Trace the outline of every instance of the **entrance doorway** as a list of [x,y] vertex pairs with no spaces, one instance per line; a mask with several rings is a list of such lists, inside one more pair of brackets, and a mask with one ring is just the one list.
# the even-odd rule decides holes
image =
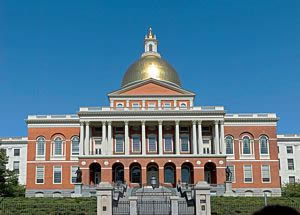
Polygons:
[[217,184],[217,180],[216,167],[215,163],[211,162],[209,162],[204,165],[204,173],[205,181],[210,184]]
[[156,179],[157,180],[157,184],[159,184],[159,178],[158,165],[155,163],[150,163],[149,165],[148,163],[147,170],[147,185],[151,185],[151,178],[153,175]]
[[113,182],[116,183],[122,183],[123,185],[124,181],[124,168],[123,164],[119,163],[117,163],[113,165],[112,169],[113,171],[112,170],[113,176]]
[[95,185],[100,183],[101,181],[101,167],[99,163],[93,163],[89,166],[90,174],[90,184],[95,184]]
[[193,165],[190,163],[184,163],[183,165],[182,163],[181,170],[181,182],[184,183],[189,184],[193,184],[194,182]]

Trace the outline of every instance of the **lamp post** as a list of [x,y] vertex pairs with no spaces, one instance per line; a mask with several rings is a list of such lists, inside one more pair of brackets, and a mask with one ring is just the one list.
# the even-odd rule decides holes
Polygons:
[[150,180],[150,183],[153,189],[154,190],[157,186],[157,181],[155,176],[152,176]]

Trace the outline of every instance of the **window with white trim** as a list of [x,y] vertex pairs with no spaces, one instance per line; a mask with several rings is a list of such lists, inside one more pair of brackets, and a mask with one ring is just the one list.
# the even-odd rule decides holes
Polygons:
[[171,107],[171,103],[169,102],[165,102],[164,104],[163,102],[163,107],[166,108],[170,108]]
[[265,182],[270,182],[270,166],[268,165],[263,165],[261,166],[262,176],[262,181]]
[[115,139],[116,137],[115,152],[118,153],[124,153],[124,135],[123,135],[119,134],[121,135],[116,135]]
[[288,166],[288,170],[294,170],[294,159],[287,159]]
[[58,184],[62,183],[62,167],[60,166],[54,166],[53,169],[53,182],[54,184]]
[[293,154],[293,146],[286,146],[287,154]]
[[14,149],[14,156],[18,156],[16,157],[20,156],[20,149]]
[[72,155],[74,156],[79,155],[79,137],[75,136],[77,137],[73,137],[72,140]]
[[148,152],[157,152],[157,139],[156,135],[148,135]]
[[244,182],[248,183],[252,183],[253,180],[252,175],[252,166],[250,165],[244,165]]
[[269,141],[267,137],[265,136],[261,136],[259,141],[260,143],[260,154],[264,155],[268,155],[269,153]]
[[44,182],[44,166],[37,166],[36,169],[36,184],[43,184]]
[[189,135],[187,134],[182,134],[181,133],[180,138],[181,152],[189,152]]
[[154,102],[149,102],[148,104],[148,108],[152,109],[156,107],[156,103]]
[[233,165],[228,165],[229,168],[232,174],[231,178],[231,182],[235,182],[235,166]]
[[14,161],[13,164],[13,169],[17,175],[18,173],[19,175],[20,165],[20,161]]
[[71,182],[72,184],[76,183],[77,176],[76,172],[78,168],[78,166],[71,166]]
[[226,154],[233,154],[233,138],[231,136],[227,136],[225,139],[226,149]]
[[295,176],[289,176],[289,183],[291,184],[295,184],[296,180],[295,181]]
[[62,138],[58,137],[57,136],[54,140],[54,155],[56,156],[63,155],[63,143]]
[[37,140],[36,147],[37,145],[37,151],[36,149],[37,156],[44,156],[45,154],[45,138],[43,137],[39,137]]
[[173,135],[169,134],[165,134],[164,137],[164,151],[167,152],[173,152]]
[[134,135],[132,135],[132,152],[141,152],[141,142],[140,135],[136,134]]
[[139,108],[140,107],[140,103],[132,103],[132,107],[135,108]]
[[251,153],[251,141],[249,137],[248,136],[244,136],[246,137],[243,137],[242,144],[243,154],[246,155],[250,155]]

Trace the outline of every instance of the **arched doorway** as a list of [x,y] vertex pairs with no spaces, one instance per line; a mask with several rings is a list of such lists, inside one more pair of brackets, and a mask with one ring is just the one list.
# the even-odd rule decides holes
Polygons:
[[150,163],[149,165],[148,163],[147,170],[147,185],[151,185],[151,177],[154,176],[157,180],[158,185],[159,183],[159,173],[158,169],[159,169],[157,164],[155,163]]
[[184,183],[189,184],[193,184],[194,182],[194,174],[193,165],[190,163],[183,163],[181,167],[181,182]]
[[166,165],[165,163],[164,170],[164,183],[169,183],[173,185],[174,186],[176,186],[176,168],[175,164],[171,163],[167,163]]
[[136,183],[140,184],[142,183],[141,174],[141,168],[140,164],[136,163],[134,163],[130,165],[130,182],[132,183]]
[[92,163],[92,165],[91,163],[89,167],[90,175],[90,184],[99,184],[101,181],[101,167],[99,163]]
[[204,165],[204,173],[205,181],[210,184],[217,184],[217,180],[216,167],[215,163],[211,162],[209,162]]
[[112,172],[113,176],[112,174],[113,182],[116,183],[124,183],[124,165],[120,163],[115,163],[112,168]]

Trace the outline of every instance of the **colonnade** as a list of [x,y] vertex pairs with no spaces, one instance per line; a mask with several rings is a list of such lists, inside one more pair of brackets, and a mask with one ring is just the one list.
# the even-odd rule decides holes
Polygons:
[[[202,130],[203,120],[195,120],[191,122],[191,127],[190,154],[199,155],[203,154],[203,137]],[[226,150],[224,140],[224,120],[214,120],[213,123],[213,146],[214,150],[209,154],[224,154]],[[81,122],[80,127],[80,155],[92,155],[91,130],[91,122]],[[102,154],[107,155],[112,155],[114,150],[113,149],[113,140],[112,121],[102,121]],[[146,126],[146,121],[140,121],[141,125],[141,155],[147,155]],[[178,155],[182,153],[180,153],[180,122],[188,122],[186,121],[180,121],[176,120],[178,121],[174,121],[175,127],[175,149],[174,154]],[[125,144],[124,147],[124,151],[125,155],[129,155],[130,153],[129,121],[124,121],[124,140]],[[164,121],[159,120],[161,121],[157,121],[158,127],[158,154],[163,156],[163,127]]]

